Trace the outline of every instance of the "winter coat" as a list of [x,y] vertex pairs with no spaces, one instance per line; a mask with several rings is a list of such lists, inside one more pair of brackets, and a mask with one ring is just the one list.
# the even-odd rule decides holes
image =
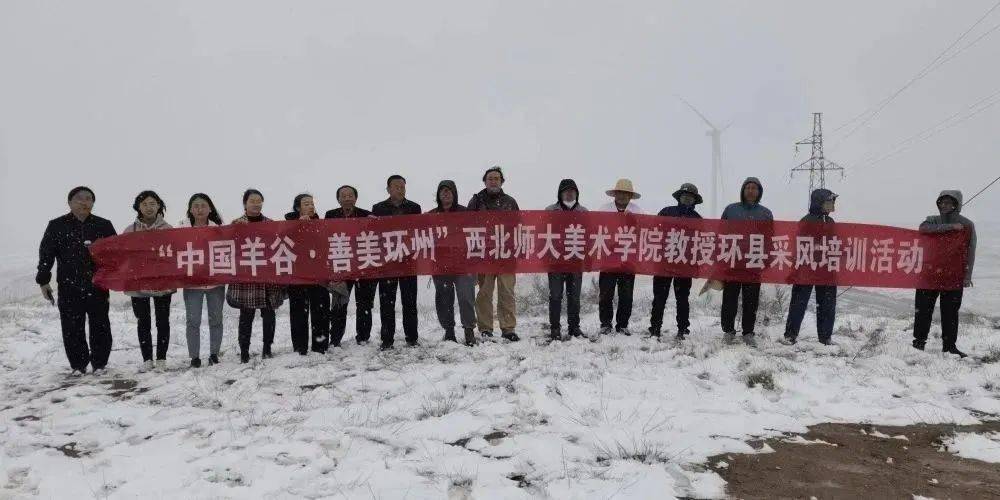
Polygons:
[[938,200],[944,197],[950,197],[956,201],[956,209],[949,214],[945,215],[941,214],[932,216],[928,216],[919,228],[920,232],[927,233],[935,233],[946,232],[951,230],[948,226],[955,224],[961,224],[970,232],[970,236],[965,273],[965,283],[971,282],[976,253],[977,237],[974,223],[960,214],[963,204],[963,195],[961,191],[955,190],[945,190],[940,193]]
[[[158,214],[154,222],[150,224],[146,224],[142,220],[138,218],[123,229],[122,234],[137,232],[168,229],[173,228],[164,219],[162,214]],[[169,290],[152,290],[126,291],[125,295],[130,297],[141,298],[159,297],[176,293],[174,288]]]
[[693,205],[683,205],[679,204],[675,206],[669,206],[664,208],[658,212],[659,216],[686,218],[695,218],[700,219],[703,217],[698,213]]
[[355,207],[350,217],[345,216],[343,208],[338,208],[330,210],[325,213],[325,219],[350,218],[366,218],[373,215],[370,211],[357,207]]
[[[261,283],[237,283],[229,285],[226,296],[227,302],[231,307],[242,309],[276,309],[280,307],[287,296],[287,292],[285,286]],[[233,221],[235,223],[240,222],[253,223],[271,221],[263,215],[253,218],[245,215]]]
[[823,205],[826,201],[835,196],[833,192],[827,189],[820,188],[813,191],[810,198],[810,206],[809,213],[802,218],[799,222],[810,222],[833,223],[834,219],[827,213],[823,212]]
[[49,285],[52,276],[51,269],[58,261],[57,280],[59,287],[71,287],[80,290],[92,290],[95,268],[88,247],[96,240],[117,235],[111,221],[91,214],[83,222],[76,218],[71,212],[48,222],[39,247],[39,262],[37,268],[36,283],[40,285]]
[[406,199],[398,206],[394,205],[391,200],[387,199],[373,206],[372,214],[376,216],[388,216],[411,215],[421,214],[422,210],[419,204]]
[[[183,219],[178,222],[177,227],[180,228],[193,228],[191,221],[188,217],[184,217]],[[210,290],[224,285],[210,285],[208,286],[199,287],[195,286],[189,287],[185,287],[185,289],[198,290]],[[216,227],[219,225],[211,220],[207,220],[207,226],[202,227]]]
[[[770,210],[760,204],[764,193],[763,187],[760,181],[754,177],[748,177],[740,187],[740,202],[728,205],[724,210],[720,218],[724,220],[768,221],[773,221],[773,215]],[[757,202],[752,203],[746,200],[743,194],[744,188],[750,184],[756,184],[760,192],[760,196]]]
[[[560,211],[558,210],[585,212],[588,210],[579,203],[579,190],[574,180],[570,179],[564,179],[560,182],[557,193],[556,203],[546,207],[546,210],[553,211]],[[562,194],[566,191],[571,189],[577,192],[577,200],[572,207],[565,206],[562,202]]]
[[467,206],[468,210],[473,211],[518,211],[519,207],[515,199],[503,192],[502,188],[498,193],[490,193],[487,189],[483,189],[473,196]]
[[[437,206],[427,213],[431,213],[460,212],[467,211],[467,207],[458,204],[458,195],[457,188],[453,180],[444,180],[439,183],[435,196]],[[443,209],[440,197],[440,192],[442,188],[447,188],[452,191],[453,202],[451,207],[447,210]]]
[[[296,211],[292,211],[285,214],[285,220],[287,221],[300,220],[300,213]],[[319,219],[318,213],[314,213],[312,217],[309,218],[312,220]]]

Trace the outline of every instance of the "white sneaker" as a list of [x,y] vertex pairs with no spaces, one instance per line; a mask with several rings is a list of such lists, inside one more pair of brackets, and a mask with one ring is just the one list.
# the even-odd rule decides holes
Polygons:
[[153,360],[146,360],[140,366],[139,371],[142,372],[146,372],[151,370],[154,368],[154,364]]
[[166,360],[156,360],[155,363],[155,367],[157,371],[164,371],[166,368]]
[[95,369],[92,371],[92,375],[98,377],[106,375],[107,372],[105,368],[97,368],[99,369]]
[[74,370],[71,372],[70,377],[75,378],[79,378],[81,377],[85,374],[79,370]]

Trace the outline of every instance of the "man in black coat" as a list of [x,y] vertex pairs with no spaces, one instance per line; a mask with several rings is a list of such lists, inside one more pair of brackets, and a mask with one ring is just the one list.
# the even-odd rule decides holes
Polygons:
[[[417,288],[417,276],[379,279],[378,283],[380,307],[382,350],[387,350],[393,347],[395,331],[395,306],[397,287],[400,292],[403,311],[403,327],[407,345],[411,347],[418,346]],[[406,179],[399,175],[391,175],[387,181],[388,199],[373,206],[372,214],[378,217],[422,214],[420,205],[405,198],[406,192]]]
[[[653,288],[654,294],[651,313],[651,325],[649,329],[650,335],[658,340],[661,336],[661,330],[666,302],[669,296],[671,282],[673,285],[676,305],[677,339],[682,341],[689,333],[689,298],[692,282],[692,278],[662,276],[654,276],[653,281]],[[679,203],[675,206],[664,207],[658,214],[659,216],[689,218],[702,218],[695,209],[696,204],[701,204],[703,200],[696,186],[686,182],[672,195]]]
[[[49,222],[40,245],[36,280],[44,297],[51,303],[56,303],[50,284],[53,264],[57,263],[58,302],[64,346],[74,377],[86,373],[89,364],[96,373],[103,371],[110,355],[112,343],[109,318],[109,292],[93,286],[94,266],[88,246],[100,238],[115,236],[116,232],[111,222],[91,213],[96,197],[90,188],[80,186],[71,190],[67,198],[70,212]],[[89,347],[85,331],[85,323],[89,323]]]
[[[330,316],[331,320],[330,331],[331,336],[330,343],[335,347],[339,347],[345,333],[347,312],[351,290],[354,289],[355,299],[356,321],[356,342],[359,346],[369,343],[372,326],[372,312],[377,281],[371,280],[350,280],[334,286],[334,295],[331,304]],[[349,185],[343,185],[337,191],[337,200],[341,207],[325,212],[325,219],[356,218],[368,218],[373,216],[371,212],[356,206],[358,195],[357,189]]]

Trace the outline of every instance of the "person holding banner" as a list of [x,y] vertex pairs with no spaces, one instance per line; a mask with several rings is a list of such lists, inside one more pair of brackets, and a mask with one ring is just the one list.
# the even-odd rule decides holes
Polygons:
[[[143,371],[154,367],[151,333],[151,300],[155,311],[157,337],[156,342],[156,367],[159,371],[165,368],[167,351],[169,346],[170,328],[169,322],[171,299],[176,290],[152,290],[126,291],[125,294],[131,298],[132,308],[137,320],[138,339],[143,360]],[[165,204],[156,192],[149,190],[137,194],[132,207],[137,215],[136,219],[121,232],[125,234],[135,232],[169,229],[172,227],[164,220]]]
[[[335,347],[340,347],[346,328],[347,309],[352,288],[354,290],[356,318],[356,345],[363,345],[369,343],[372,326],[372,312],[377,281],[371,280],[350,280],[330,283],[328,287],[331,293],[330,324],[330,343]],[[356,206],[358,195],[357,189],[349,185],[344,185],[337,189],[337,200],[341,207],[325,212],[325,219],[355,218],[366,218],[373,217],[371,212]]]
[[[293,285],[288,287],[290,331],[293,349],[301,355],[306,356],[310,348],[309,334],[311,325],[312,341],[311,350],[324,355],[328,347],[330,322],[329,316],[330,296],[324,285]],[[318,219],[313,196],[305,192],[296,196],[293,201],[292,211],[285,214],[285,220],[303,220],[310,221]]]
[[[724,341],[728,344],[735,342],[735,321],[740,299],[742,295],[742,331],[744,344],[756,348],[755,329],[760,296],[761,282],[726,282],[723,289],[723,300],[721,312],[721,324],[724,335]],[[763,187],[758,178],[748,177],[740,188],[740,202],[727,205],[720,218],[723,220],[773,222],[773,213],[760,203],[763,195]]]
[[[418,336],[417,293],[417,276],[406,276],[405,277],[380,279],[378,283],[379,291],[381,327],[381,350],[388,350],[393,348],[396,327],[395,316],[395,303],[398,287],[402,302],[403,327],[407,345],[411,347],[419,347]],[[388,199],[373,206],[372,214],[378,217],[422,214],[420,205],[406,198],[406,179],[400,175],[392,175],[387,180]]]
[[951,290],[916,289],[915,306],[914,339],[911,345],[920,350],[924,349],[931,324],[936,302],[940,296],[942,351],[963,358],[967,356],[956,347],[963,292],[964,288],[973,286],[972,275],[976,254],[977,237],[974,223],[961,214],[963,199],[962,192],[957,190],[946,190],[941,192],[936,201],[939,215],[929,217],[919,226],[920,233],[938,233],[969,230],[969,236],[962,288]]
[[[240,359],[241,363],[248,363],[250,358],[249,350],[253,323],[256,311],[260,309],[263,326],[263,341],[262,358],[271,358],[276,319],[275,311],[285,301],[285,288],[281,286],[261,283],[237,283],[229,286],[227,292],[227,301],[231,307],[239,309],[239,333]],[[262,214],[264,198],[260,191],[252,188],[246,190],[243,195],[244,215],[232,222],[234,224],[245,224],[271,221]]]
[[[836,313],[837,289],[836,285],[815,285],[797,284],[792,287],[791,296],[784,337],[780,342],[786,345],[792,345],[796,342],[808,303],[814,288],[816,297],[816,316],[818,340],[823,345],[833,345],[832,337]],[[828,215],[834,211],[837,195],[826,189],[815,189],[811,195],[809,213],[799,221],[805,223],[816,223],[833,226],[834,220]]]
[[[226,290],[225,285],[202,287],[185,287],[183,291],[186,315],[186,337],[192,368],[201,368],[200,347],[200,333],[203,302],[207,308],[210,337],[209,365],[218,364],[223,332],[223,312]],[[186,217],[179,222],[178,227],[216,227],[222,225],[222,220],[211,199],[205,193],[195,193],[189,200]]]
[[[599,277],[599,306],[600,334],[605,335],[611,334],[613,322],[615,332],[627,336],[631,335],[628,325],[632,312],[635,275],[630,273],[610,272],[600,272]],[[600,212],[616,212],[620,214],[644,214],[642,210],[634,201],[642,196],[635,191],[631,180],[623,178],[618,180],[613,188],[605,192],[614,200],[601,207]],[[618,296],[617,315],[614,308],[614,298],[616,290]]]
[[[583,333],[580,327],[580,301],[583,273],[548,273],[549,298],[550,340],[563,340],[560,322],[563,296],[565,295],[567,303],[566,310],[568,333],[569,337],[582,337]],[[557,202],[547,207],[546,210],[555,211],[584,212],[588,210],[579,203],[579,191],[576,182],[572,179],[563,179],[559,184],[557,191]]]
[[[88,247],[96,240],[117,235],[111,221],[91,214],[96,197],[90,187],[80,186],[72,189],[66,197],[70,212],[52,220],[47,225],[39,247],[39,261],[35,280],[44,298],[52,304],[58,304],[64,348],[74,377],[83,376],[90,364],[95,374],[102,373],[109,359],[112,343],[109,316],[109,292],[94,285],[93,280],[95,269]],[[54,297],[50,283],[52,276],[51,269],[57,262],[58,266],[57,272],[58,296]],[[89,347],[85,329],[89,322]]]
[[[438,320],[445,333],[443,340],[447,341],[458,342],[455,332],[454,306],[456,297],[458,301],[460,317],[464,333],[464,343],[468,346],[473,346],[477,343],[474,332],[476,324],[475,301],[475,277],[470,274],[440,275],[432,277],[435,288],[435,301]],[[428,213],[442,213],[463,212],[468,209],[457,202],[458,198],[457,188],[453,180],[444,180],[439,183],[436,196],[436,202],[437,206]]]
[[[480,274],[477,280],[480,288],[476,298],[476,314],[481,335],[488,340],[493,338],[494,311],[493,298],[495,290],[497,293],[497,305],[496,310],[503,339],[513,342],[521,340],[516,333],[516,298],[515,294],[516,274],[512,273],[503,274]],[[483,178],[485,188],[474,195],[467,206],[469,211],[520,211],[516,200],[504,192],[502,187],[506,180],[500,166],[493,166],[485,171]]]
[[[689,317],[689,297],[692,284],[692,278],[661,276],[653,276],[653,299],[651,312],[649,332],[650,336],[658,340],[661,338],[661,331],[665,307],[670,291],[671,283],[674,290],[676,306],[677,340],[684,340],[689,333],[690,322]],[[658,216],[702,219],[701,215],[695,210],[695,206],[702,203],[703,199],[694,184],[684,183],[672,196],[679,203],[675,206],[664,207],[658,214]]]

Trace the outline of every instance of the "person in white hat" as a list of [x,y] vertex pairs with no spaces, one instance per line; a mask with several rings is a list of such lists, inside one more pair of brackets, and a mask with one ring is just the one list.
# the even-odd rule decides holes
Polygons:
[[[631,316],[635,275],[627,273],[601,272],[599,276],[599,315],[601,326],[600,333],[606,335],[612,333],[612,326],[614,321],[614,331],[624,335],[631,335],[628,325]],[[610,212],[640,214],[644,213],[634,200],[638,199],[642,196],[634,189],[631,179],[622,179],[618,180],[613,188],[606,191],[607,196],[613,197],[613,201],[602,206],[599,211]],[[617,289],[618,298],[617,315],[614,308],[614,296]]]

